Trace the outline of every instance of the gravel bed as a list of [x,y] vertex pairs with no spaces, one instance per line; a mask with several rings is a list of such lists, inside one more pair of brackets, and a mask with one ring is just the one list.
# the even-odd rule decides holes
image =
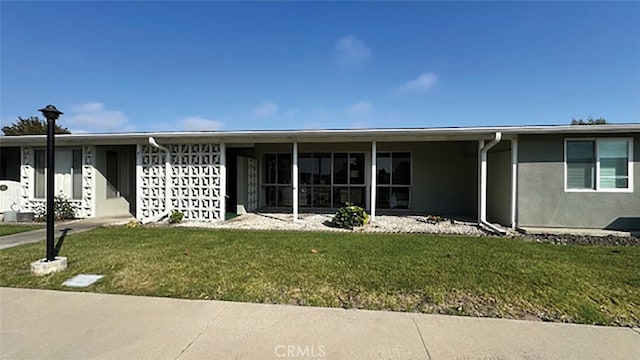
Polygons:
[[560,235],[558,234],[526,234],[528,235],[521,235],[526,239],[537,242],[543,242],[561,245],[594,245],[617,246],[640,246],[640,238],[631,236],[616,236],[612,235],[604,236],[577,235],[565,234]]
[[[351,232],[352,230],[336,228],[329,225],[334,214],[300,214],[298,222],[293,222],[293,215],[284,213],[248,213],[224,222],[199,222],[187,221],[174,226],[222,229],[273,230],[317,231],[334,232]],[[377,233],[414,233],[447,234],[474,236],[497,236],[488,233],[477,226],[474,221],[452,220],[445,220],[435,224],[429,223],[425,217],[412,215],[378,215],[374,222],[353,230],[354,232]],[[631,236],[603,236],[560,234],[522,234],[506,229],[508,233],[505,237],[519,238],[527,241],[551,243],[561,245],[596,245],[619,246],[640,246],[640,238]]]
[[[268,213],[249,213],[224,222],[184,222],[177,226],[228,229],[276,230],[320,231],[339,232],[351,232],[351,230],[332,227],[329,224],[334,214],[299,214],[299,221],[293,222],[292,214]],[[356,232],[379,233],[421,233],[444,234],[453,234],[477,236],[486,235],[484,231],[477,227],[475,223],[463,221],[443,221],[436,224],[427,223],[425,218],[420,216],[394,216],[378,215],[374,222],[352,230]]]

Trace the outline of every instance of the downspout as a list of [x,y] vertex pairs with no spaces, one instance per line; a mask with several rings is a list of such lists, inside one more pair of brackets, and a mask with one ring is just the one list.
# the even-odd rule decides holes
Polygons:
[[505,235],[505,231],[488,222],[486,218],[487,202],[487,152],[502,140],[502,132],[496,132],[494,139],[484,145],[484,140],[480,140],[479,144],[480,154],[480,195],[479,193],[480,199],[478,219],[478,223],[480,227],[492,232]]
[[517,228],[517,198],[518,190],[517,192],[518,182],[518,141],[517,136],[511,140],[511,210],[510,208],[511,216],[511,228],[515,231]]
[[148,140],[150,145],[156,148],[165,152],[165,211],[157,216],[149,218],[142,220],[142,223],[145,224],[158,221],[163,218],[169,216],[170,212],[169,208],[170,202],[170,181],[171,177],[170,156],[170,150],[166,147],[158,144],[153,137],[149,137]]

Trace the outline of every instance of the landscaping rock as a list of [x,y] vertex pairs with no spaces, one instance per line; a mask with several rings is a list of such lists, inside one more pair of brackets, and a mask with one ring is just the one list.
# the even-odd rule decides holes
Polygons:
[[592,245],[615,246],[640,246],[640,238],[631,236],[616,236],[612,235],[604,236],[580,235],[563,234],[526,234],[528,235],[523,235],[525,239],[538,242],[543,242],[562,245]]
[[389,233],[419,233],[468,235],[479,236],[485,234],[474,222],[458,221],[442,221],[435,224],[424,221],[424,217],[411,215],[378,215],[373,222],[361,227],[357,227],[352,230],[329,226],[334,214],[300,214],[298,221],[294,222],[291,214],[275,213],[247,213],[236,218],[232,221],[222,222],[193,222],[189,221],[173,226],[200,227],[222,229],[280,230],[317,231],[342,232]]

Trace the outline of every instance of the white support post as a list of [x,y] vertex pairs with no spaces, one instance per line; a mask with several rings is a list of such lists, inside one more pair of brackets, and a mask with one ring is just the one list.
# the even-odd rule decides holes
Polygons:
[[220,183],[219,181],[220,186],[220,190],[219,194],[220,198],[219,202],[220,206],[220,214],[219,216],[220,220],[225,221],[226,211],[226,182],[227,178],[226,169],[226,147],[225,143],[220,143]]
[[171,163],[170,165],[171,159],[170,151],[166,150],[165,153],[165,190],[164,188],[165,193],[164,196],[166,217],[170,216],[172,210],[171,207],[171,195],[172,179],[171,181],[172,174]]
[[371,166],[371,188],[370,195],[371,193],[370,210],[370,219],[372,222],[375,220],[376,212],[376,206],[377,184],[377,141],[372,141]]
[[[142,156],[142,152],[143,146],[140,144],[136,144],[136,179],[135,183],[136,191],[136,218],[139,220],[143,220],[142,211],[143,204],[142,197],[143,192],[142,188],[143,178],[143,172],[142,163],[143,165]],[[95,157],[95,150],[94,155]]]
[[517,226],[517,199],[518,165],[518,142],[516,137],[511,140],[511,228],[515,230]]
[[479,176],[478,185],[479,186],[478,193],[479,198],[478,209],[478,222],[480,223],[486,219],[486,211],[487,189],[487,157],[486,153],[483,149],[485,144],[485,140],[479,140],[478,153],[478,172]]
[[294,141],[293,146],[293,153],[292,176],[292,182],[293,216],[293,222],[298,221],[298,205],[299,207],[298,190],[298,143]]

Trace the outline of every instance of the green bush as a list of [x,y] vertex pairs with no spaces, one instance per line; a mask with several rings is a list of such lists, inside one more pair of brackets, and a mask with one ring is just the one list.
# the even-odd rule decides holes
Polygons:
[[137,220],[132,220],[127,223],[123,225],[126,228],[135,228],[139,226],[140,224],[141,223]]
[[446,221],[447,219],[441,216],[437,215],[433,215],[429,214],[424,217],[424,222],[428,222],[427,223],[436,225],[437,224],[440,222]]
[[184,215],[182,212],[178,211],[172,211],[169,218],[169,223],[174,224],[182,222]]
[[[54,220],[61,220],[72,219],[76,218],[77,210],[76,206],[67,199],[61,195],[57,196],[54,196]],[[34,216],[37,220],[42,221],[46,220],[47,208],[46,203],[41,203],[34,211]]]
[[355,227],[363,226],[369,222],[369,216],[362,207],[356,206],[347,202],[346,206],[339,208],[333,218],[331,222],[332,225],[337,227],[349,229],[353,229]]

